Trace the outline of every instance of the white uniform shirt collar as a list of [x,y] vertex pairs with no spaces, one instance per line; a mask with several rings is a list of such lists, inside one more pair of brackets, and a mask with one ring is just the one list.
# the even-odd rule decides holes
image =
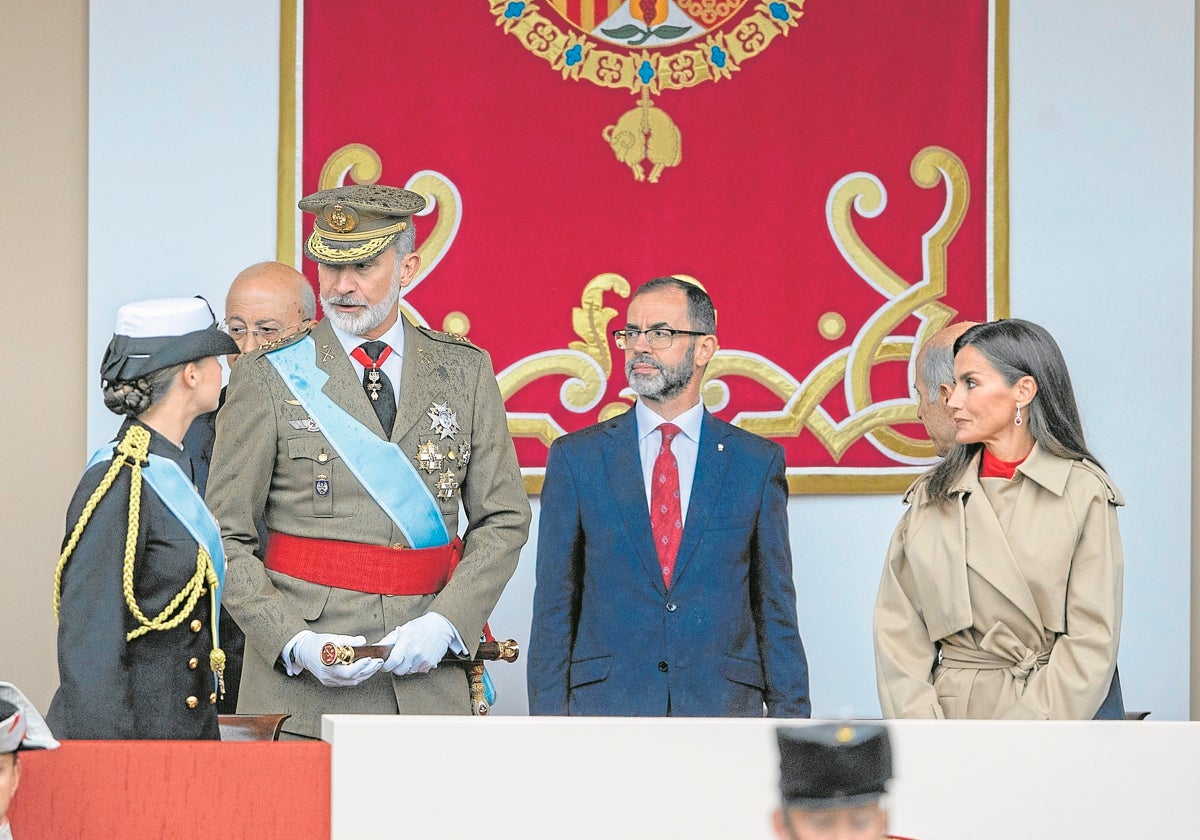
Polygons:
[[[402,320],[405,316],[399,312],[397,319],[390,329],[375,340],[381,340],[392,347],[393,354],[402,358],[404,349],[404,332]],[[331,319],[330,325],[348,355],[359,346],[370,339],[348,333],[340,329]]]
[[[398,401],[405,341],[404,334],[403,313],[398,313],[396,323],[377,339],[383,341],[392,348],[392,352],[380,367],[392,383],[394,395]],[[359,346],[370,339],[348,333],[342,330],[330,319],[330,325],[349,358],[350,362],[361,380],[365,367],[350,354]]]

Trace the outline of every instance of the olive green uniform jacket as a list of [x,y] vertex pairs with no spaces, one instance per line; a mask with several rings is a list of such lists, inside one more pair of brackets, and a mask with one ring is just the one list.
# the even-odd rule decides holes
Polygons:
[[[530,510],[489,355],[464,340],[406,324],[397,417],[390,438],[415,465],[419,444],[433,440],[446,458],[440,471],[419,473],[433,494],[440,474],[449,469],[460,488],[448,499],[438,501],[449,534],[458,533],[460,496],[468,521],[462,559],[448,584],[436,595],[386,596],[328,587],[264,569],[254,521],[263,516],[270,531],[306,537],[395,546],[405,546],[405,537],[348,470],[320,430],[310,431],[307,416],[261,349],[234,364],[225,403],[219,414],[207,499],[220,524],[229,565],[223,601],[247,636],[238,711],[242,713],[290,713],[285,731],[319,738],[322,713],[470,714],[469,685],[464,667],[445,664],[426,674],[397,677],[382,671],[357,687],[324,687],[308,672],[288,678],[279,659],[284,646],[301,630],[364,636],[372,644],[399,625],[432,610],[450,620],[473,656],[486,620],[515,569],[528,532]],[[363,424],[382,436],[381,427],[359,378],[328,321],[312,329],[316,365],[330,376],[323,392]],[[427,413],[435,402],[455,411],[460,429],[452,440],[433,433]]]
[[1092,719],[1109,689],[1116,663],[1122,607],[1123,556],[1115,509],[1124,500],[1105,473],[1093,463],[1055,457],[1037,446],[1017,469],[1008,506],[998,518],[978,477],[978,455],[952,490],[950,502],[939,506],[929,499],[920,479],[904,498],[910,505],[892,537],[875,606],[874,625],[877,678],[882,714],[890,718],[945,718]]

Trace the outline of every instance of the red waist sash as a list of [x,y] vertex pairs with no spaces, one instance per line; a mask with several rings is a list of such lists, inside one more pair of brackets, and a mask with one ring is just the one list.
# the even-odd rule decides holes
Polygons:
[[271,531],[268,539],[265,565],[267,569],[314,583],[361,592],[389,595],[422,595],[438,593],[445,585],[461,557],[462,542],[457,536],[447,545],[421,549],[397,548],[344,541],[300,537]]

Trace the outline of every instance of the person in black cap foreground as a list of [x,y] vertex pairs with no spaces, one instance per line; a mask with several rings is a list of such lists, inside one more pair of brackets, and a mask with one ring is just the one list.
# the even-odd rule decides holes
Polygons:
[[781,808],[774,813],[774,825],[777,836],[783,840],[903,840],[887,833],[888,813],[884,799],[892,774],[891,750],[887,730],[882,726],[845,723],[779,728],[777,734],[780,757]]
[[12,828],[7,816],[8,808],[19,784],[22,769],[17,752],[24,750],[57,748],[59,745],[32,703],[12,683],[0,682],[0,840],[13,840]]
[[225,660],[219,645],[219,603],[224,557],[217,527],[195,488],[191,462],[182,451],[182,440],[194,417],[217,407],[222,377],[218,356],[239,353],[235,342],[218,329],[208,304],[202,298],[170,298],[123,305],[100,369],[105,403],[114,413],[128,415],[113,444],[101,448],[90,461],[70,503],[63,549],[55,573],[55,606],[59,621],[58,654],[60,683],[47,716],[58,737],[76,739],[219,739],[216,706]]

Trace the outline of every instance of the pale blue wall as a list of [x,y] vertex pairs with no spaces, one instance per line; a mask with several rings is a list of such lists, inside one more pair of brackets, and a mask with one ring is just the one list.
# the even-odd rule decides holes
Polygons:
[[[1121,518],[1127,562],[1125,616],[1120,662],[1128,707],[1153,710],[1155,718],[1187,719],[1189,662],[1193,68],[1194,8],[1192,0],[1156,0],[1136,6],[1116,0],[1014,0],[1011,9],[1011,293],[1013,314],[1043,323],[1057,336],[1071,366],[1092,445],[1130,501]],[[118,304],[138,297],[204,292],[219,307],[229,281],[239,269],[275,254],[278,3],[221,0],[200,5],[111,0],[91,7],[90,328],[88,371],[95,371]],[[825,716],[878,714],[871,655],[870,611],[885,546],[901,508],[897,497],[796,497],[790,506],[801,624],[811,663],[815,712]],[[527,639],[534,551],[530,544],[492,622],[501,633]],[[501,712],[524,711],[523,663],[492,669],[502,690]],[[89,416],[89,444],[99,445],[116,425],[94,398]]]

